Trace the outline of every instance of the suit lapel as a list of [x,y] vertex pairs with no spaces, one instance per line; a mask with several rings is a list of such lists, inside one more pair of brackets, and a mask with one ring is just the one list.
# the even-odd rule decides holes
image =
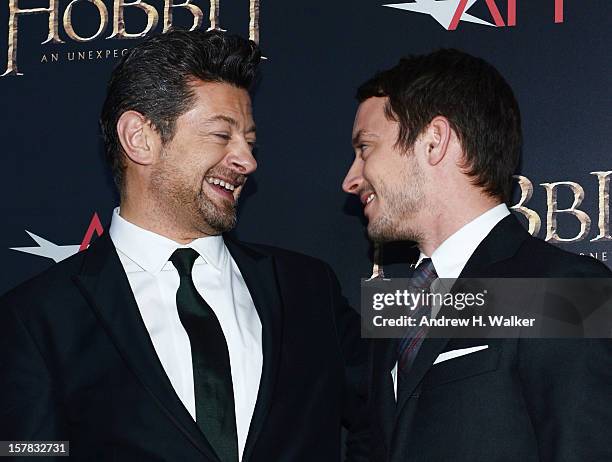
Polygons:
[[527,232],[518,221],[515,216],[511,214],[500,221],[491,231],[476,249],[466,264],[459,278],[496,277],[489,272],[489,267],[495,263],[508,259],[514,256],[522,244],[529,236]]
[[245,281],[258,313],[262,326],[263,367],[257,399],[248,434],[242,461],[248,461],[252,455],[257,439],[262,429],[271,405],[280,359],[280,346],[282,331],[282,304],[277,281],[275,264],[272,256],[263,254],[245,245],[226,237],[225,242]]
[[[493,276],[486,271],[492,264],[513,256],[516,252],[528,234],[513,215],[509,215],[499,222],[479,245],[466,264],[459,278]],[[446,338],[429,338],[423,342],[408,377],[403,386],[400,400],[397,404],[397,415],[399,415],[407,401],[430,368],[439,354],[443,351],[450,339]]]
[[[399,387],[397,390],[397,401],[394,407],[393,419],[395,420],[402,410],[408,399],[413,393],[415,389],[431,366],[439,353],[445,346],[450,339],[425,339],[422,344],[415,359],[411,369],[406,380],[402,381],[401,394]],[[397,342],[393,342],[393,365],[397,360],[397,353],[396,355]],[[407,277],[412,277],[413,269]]]
[[174,390],[158,358],[145,326],[127,278],[110,237],[106,233],[96,241],[87,251],[80,274],[74,277],[75,282],[91,306],[124,360],[156,403],[169,418],[202,453],[212,460],[218,460],[213,450]]
[[439,354],[445,347],[450,340],[447,338],[429,338],[424,340],[420,348],[412,366],[406,378],[403,382],[401,393],[398,388],[397,416],[400,414],[407,401],[430,368]]

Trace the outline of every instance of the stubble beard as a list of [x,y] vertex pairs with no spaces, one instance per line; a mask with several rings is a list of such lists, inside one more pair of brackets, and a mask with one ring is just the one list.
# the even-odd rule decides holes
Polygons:
[[198,216],[201,224],[204,224],[213,229],[219,234],[229,231],[235,227],[237,220],[237,216],[235,202],[223,200],[222,204],[215,203],[205,192],[206,185],[206,180],[203,180],[195,204],[198,210]]
[[376,197],[381,199],[381,211],[380,216],[370,221],[367,228],[368,236],[372,241],[382,243],[386,242],[405,241],[421,242],[423,234],[415,220],[416,215],[428,207],[428,203],[424,190],[424,184],[422,172],[415,161],[410,164],[410,173],[403,176],[404,187],[388,187],[383,180],[378,182]]
[[235,203],[228,200],[216,201],[209,196],[213,193],[205,191],[208,187],[205,177],[209,172],[202,176],[200,184],[197,188],[191,187],[184,175],[167,165],[162,168],[156,169],[151,176],[151,186],[152,192],[156,197],[156,201],[160,206],[162,214],[179,223],[184,223],[190,228],[202,234],[215,235],[229,231],[235,227],[237,220],[236,208]]

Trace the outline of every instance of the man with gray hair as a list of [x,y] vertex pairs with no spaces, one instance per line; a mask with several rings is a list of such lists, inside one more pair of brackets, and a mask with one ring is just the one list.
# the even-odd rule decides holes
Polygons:
[[146,40],[131,50],[113,71],[101,119],[106,151],[120,195],[120,206],[114,211],[109,231],[88,248],[5,295],[0,301],[0,434],[3,440],[38,441],[69,440],[72,461],[238,461],[337,462],[340,457],[340,432],[342,424],[350,428],[348,458],[357,458],[361,446],[356,423],[361,401],[354,388],[362,360],[358,317],[345,302],[331,268],[317,259],[275,248],[238,242],[225,234],[235,226],[237,201],[248,178],[258,166],[253,153],[256,137],[249,91],[256,76],[261,53],[254,42],[216,31],[175,31]]

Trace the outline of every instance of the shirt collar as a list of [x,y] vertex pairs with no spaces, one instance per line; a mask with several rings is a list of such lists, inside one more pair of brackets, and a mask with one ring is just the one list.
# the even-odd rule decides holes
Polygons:
[[[431,258],[439,278],[447,278],[454,279],[458,278],[469,259],[478,246],[496,225],[504,218],[510,214],[510,212],[505,204],[499,204],[479,216],[465,225],[449,237],[432,253]],[[428,256],[421,252],[418,263]]]
[[200,256],[195,264],[199,263],[201,259],[205,262],[220,270],[226,261],[227,251],[222,236],[209,236],[197,239],[184,246],[166,237],[140,227],[120,216],[120,210],[117,206],[113,212],[109,233],[116,248],[147,272],[154,273],[160,272],[176,249],[190,247],[197,251]]

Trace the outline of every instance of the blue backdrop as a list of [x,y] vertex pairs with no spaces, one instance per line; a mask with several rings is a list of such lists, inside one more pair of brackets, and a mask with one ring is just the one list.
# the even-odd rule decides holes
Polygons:
[[[612,161],[608,147],[610,124],[610,2],[603,0],[467,1],[465,13],[455,11],[465,2],[450,0],[409,2],[391,7],[380,1],[292,2],[222,0],[218,2],[218,27],[246,36],[256,31],[267,59],[262,66],[263,79],[255,95],[255,117],[258,127],[258,168],[244,194],[236,233],[240,239],[285,247],[323,258],[334,267],[351,301],[357,306],[360,278],[371,274],[370,247],[364,232],[360,205],[341,191],[340,184],[352,160],[350,135],[356,104],[353,97],[357,86],[379,69],[394,65],[401,55],[427,52],[440,47],[455,47],[485,58],[497,67],[513,87],[522,110],[525,143],[520,173],[525,193],[528,179],[532,185],[532,197],[523,205],[531,210],[532,226],[541,221],[537,235],[557,243],[571,251],[589,253],[610,265],[612,245],[610,236],[608,184],[612,174]],[[73,1],[68,21],[64,17],[69,0],[1,0],[0,5],[0,72],[10,71],[0,79],[2,102],[1,146],[3,155],[0,248],[3,270],[0,276],[0,294],[51,265],[53,261],[76,251],[93,234],[106,227],[117,198],[104,162],[97,121],[109,73],[123,51],[142,39],[110,39],[117,12],[113,0]],[[56,7],[57,37],[65,43],[40,44],[48,38],[50,12],[18,13],[11,23],[11,6],[20,10]],[[127,33],[138,33],[146,27],[147,15],[141,8],[124,7]],[[176,7],[173,19],[175,27],[190,28],[194,17],[187,9]],[[163,1],[147,0],[160,19],[148,35],[162,32],[165,18]],[[108,12],[108,23],[99,37],[89,41],[74,41],[74,34],[87,39],[100,29],[100,2]],[[202,28],[210,27],[208,1],[192,0],[203,12]],[[517,184],[514,204],[518,203],[521,191]],[[251,14],[259,2],[259,18]],[[453,16],[460,20],[453,31]],[[578,211],[555,212],[569,207]]]

